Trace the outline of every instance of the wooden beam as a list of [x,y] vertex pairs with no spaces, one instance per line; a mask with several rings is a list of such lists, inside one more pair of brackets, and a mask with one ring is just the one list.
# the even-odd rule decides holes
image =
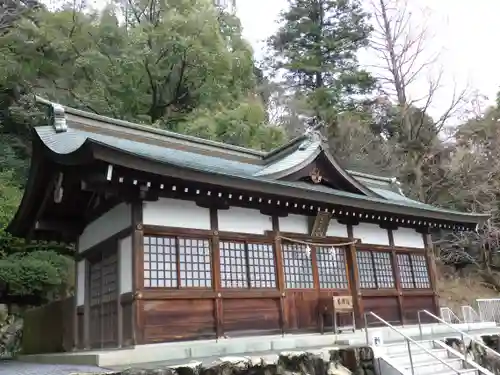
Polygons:
[[34,230],[39,228],[36,228],[38,223],[41,218],[49,200],[52,196],[51,192],[52,193],[56,183],[57,174],[53,172],[53,174],[50,178],[49,182],[43,195],[42,201],[40,203],[34,217],[33,222],[35,225],[30,228],[28,232],[27,236],[28,242],[32,238]]
[[78,220],[55,220],[45,219],[36,222],[34,228],[35,230],[40,231],[48,231],[61,232],[71,236],[78,236],[84,231],[85,225],[82,221]]

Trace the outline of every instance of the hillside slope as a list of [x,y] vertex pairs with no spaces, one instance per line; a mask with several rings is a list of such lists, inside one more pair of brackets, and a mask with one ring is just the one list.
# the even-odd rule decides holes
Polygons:
[[437,262],[436,265],[438,289],[441,307],[449,307],[461,318],[461,305],[469,305],[476,308],[476,299],[485,298],[500,298],[500,293],[491,288],[483,279],[480,275],[477,267],[469,266],[457,272],[453,267],[443,265]]

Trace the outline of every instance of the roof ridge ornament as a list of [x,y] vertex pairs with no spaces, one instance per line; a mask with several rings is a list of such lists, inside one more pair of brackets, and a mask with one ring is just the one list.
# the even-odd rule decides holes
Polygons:
[[321,129],[324,127],[324,123],[319,121],[316,117],[309,120],[304,133],[305,140],[301,144],[299,147],[299,150],[304,150],[308,148],[311,144],[316,142],[325,143],[328,139],[321,133]]
[[50,124],[54,129],[57,133],[67,132],[68,128],[66,121],[65,112],[65,108],[61,104],[55,103],[40,97],[35,96],[35,101],[44,105],[48,106],[48,116]]

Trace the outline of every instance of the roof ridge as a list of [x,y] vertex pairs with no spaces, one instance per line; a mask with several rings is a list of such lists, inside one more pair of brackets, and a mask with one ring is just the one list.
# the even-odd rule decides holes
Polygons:
[[35,96],[36,102],[50,106],[57,105],[62,107],[66,113],[86,118],[121,127],[142,131],[149,133],[195,143],[248,154],[254,156],[259,157],[263,159],[278,153],[281,151],[294,144],[300,137],[294,139],[283,145],[268,152],[256,150],[249,148],[227,144],[222,142],[209,140],[189,135],[186,135],[170,131],[156,128],[152,126],[135,123],[129,121],[117,119],[78,109],[52,102],[39,96]]
[[367,178],[381,181],[391,183],[397,183],[398,179],[395,177],[385,177],[377,175],[369,174],[364,172],[360,172],[352,170],[346,170],[348,173],[354,176]]

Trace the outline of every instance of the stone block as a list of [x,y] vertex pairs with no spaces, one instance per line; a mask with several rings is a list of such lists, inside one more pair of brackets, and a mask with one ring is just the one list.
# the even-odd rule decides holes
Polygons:
[[[306,351],[295,351],[283,352],[278,355],[272,355],[252,357],[246,356],[224,356],[210,364],[203,364],[199,362],[194,362],[173,366],[150,369],[132,368],[119,372],[113,372],[108,375],[375,375],[375,363],[373,351],[370,347],[357,347],[341,349],[336,347],[325,347],[321,349]],[[81,375],[93,375],[91,374],[77,374]]]

